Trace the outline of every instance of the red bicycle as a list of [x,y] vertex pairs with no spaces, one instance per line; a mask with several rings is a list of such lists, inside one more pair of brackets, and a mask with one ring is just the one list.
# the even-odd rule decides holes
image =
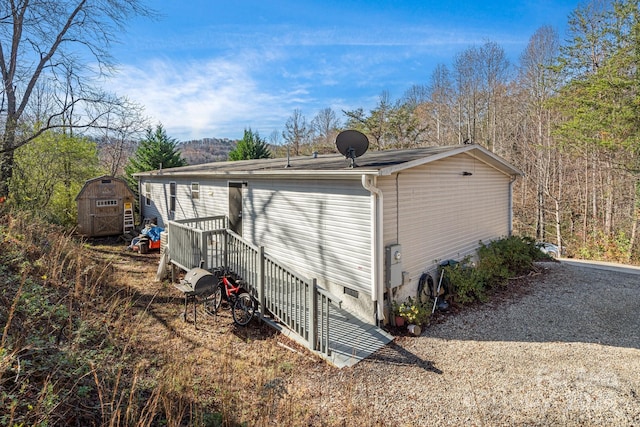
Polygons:
[[232,316],[235,323],[241,326],[247,325],[251,320],[255,314],[257,302],[246,289],[243,281],[239,280],[230,272],[228,268],[221,268],[214,271],[220,279],[213,293],[205,297],[203,301],[205,312],[211,315],[215,315],[221,307],[223,299],[227,301],[232,311]]

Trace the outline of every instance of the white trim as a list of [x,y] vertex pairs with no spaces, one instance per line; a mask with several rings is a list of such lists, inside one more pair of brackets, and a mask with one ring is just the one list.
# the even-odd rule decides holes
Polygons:
[[[175,219],[175,214],[177,202],[177,182],[175,181],[170,181],[169,184],[169,198],[168,209],[170,217],[170,219]],[[174,190],[172,195],[172,189]]]
[[361,178],[362,186],[371,193],[372,201],[372,222],[371,226],[372,234],[371,244],[372,255],[371,260],[372,264],[371,269],[372,283],[371,298],[376,304],[376,319],[379,323],[385,320],[383,302],[384,296],[384,261],[383,256],[384,250],[383,223],[384,225],[383,210],[384,206],[383,199],[383,193],[376,185],[376,176],[363,174]]
[[117,199],[109,199],[107,200],[103,199],[101,200],[96,200],[96,207],[101,208],[106,208],[116,206],[120,205],[119,204]]
[[145,199],[145,206],[150,206],[151,204],[151,182],[148,181],[144,183],[145,187],[144,197]]
[[[198,182],[191,182],[190,186],[191,192],[191,199],[194,200],[199,200],[200,198],[200,183]],[[197,189],[194,190],[194,185]]]

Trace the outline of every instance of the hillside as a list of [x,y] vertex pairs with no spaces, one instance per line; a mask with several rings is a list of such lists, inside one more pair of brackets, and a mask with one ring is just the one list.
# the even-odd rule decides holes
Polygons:
[[189,165],[193,165],[221,161],[226,161],[228,157],[228,153],[235,148],[236,142],[226,138],[222,139],[214,138],[203,138],[205,139],[185,141],[179,144],[181,154],[185,158]]

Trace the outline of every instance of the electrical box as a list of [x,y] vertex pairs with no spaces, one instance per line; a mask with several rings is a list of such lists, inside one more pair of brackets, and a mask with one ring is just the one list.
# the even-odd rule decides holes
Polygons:
[[390,245],[385,248],[386,283],[388,288],[391,288],[399,286],[403,283],[402,252],[401,245]]

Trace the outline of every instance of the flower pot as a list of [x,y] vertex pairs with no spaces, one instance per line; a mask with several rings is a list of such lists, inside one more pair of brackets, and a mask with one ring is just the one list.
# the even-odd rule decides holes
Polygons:
[[407,326],[408,332],[415,336],[419,336],[421,333],[421,327],[418,325],[411,324]]
[[399,327],[403,326],[405,322],[403,317],[399,316],[396,316],[395,319],[395,325]]

